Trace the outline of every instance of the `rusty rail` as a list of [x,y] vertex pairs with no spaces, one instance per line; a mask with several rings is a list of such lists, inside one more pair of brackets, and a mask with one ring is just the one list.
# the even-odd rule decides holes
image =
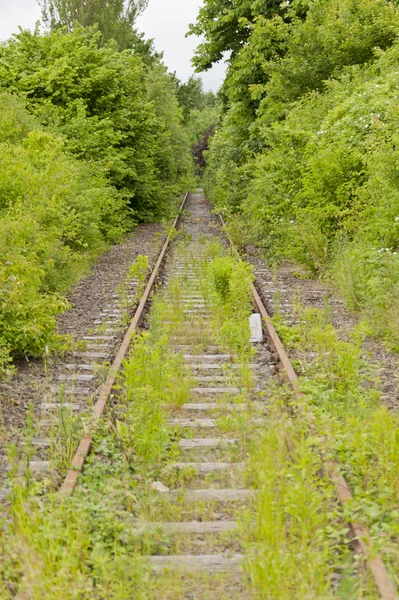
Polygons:
[[[145,311],[146,305],[156,281],[157,277],[171,240],[171,234],[169,234],[164,244],[140,302],[136,310],[130,325],[126,333],[118,352],[110,369],[106,380],[101,388],[98,399],[93,409],[93,419],[87,432],[83,435],[70,467],[60,489],[61,493],[67,496],[71,496],[75,490],[79,476],[82,471],[91,447],[97,424],[103,413],[112,391],[117,375],[125,357],[132,339],[140,323]],[[186,193],[173,224],[173,230],[175,230],[188,197],[188,193]]]
[[[367,527],[358,522],[349,523],[353,543],[357,553],[362,554],[365,558],[380,594],[381,600],[398,600],[399,596],[395,585],[390,577],[384,564],[380,557],[373,555],[370,542],[370,535]],[[264,304],[254,284],[251,281],[251,290],[254,301],[260,313],[273,349],[277,355],[282,367],[283,374],[290,384],[298,400],[304,397],[298,384],[298,377],[286,352]],[[345,506],[353,497],[345,478],[340,474],[338,465],[333,463],[323,465],[326,472],[335,485],[338,498],[341,505]],[[240,257],[239,253],[226,230],[227,236],[234,251]],[[227,229],[223,216],[218,214],[222,225]]]

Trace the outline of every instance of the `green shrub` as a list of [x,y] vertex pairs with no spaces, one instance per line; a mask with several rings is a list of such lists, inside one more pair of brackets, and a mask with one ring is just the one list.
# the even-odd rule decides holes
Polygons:
[[71,156],[64,149],[64,139],[40,128],[24,107],[23,102],[4,92],[0,97],[0,345],[0,372],[7,366],[10,356],[26,355],[35,356],[44,352],[58,339],[54,335],[56,316],[68,306],[62,295],[87,267],[91,259],[106,247],[107,243],[117,241],[131,225],[127,203],[108,185],[103,175],[95,173],[90,165]]
[[102,47],[100,34],[96,29],[76,26],[72,32],[62,29],[43,35],[22,31],[0,47],[0,99],[0,323],[0,371],[8,365],[10,356],[42,354],[55,340],[53,334],[57,315],[68,306],[62,296],[87,268],[91,260],[109,244],[118,241],[138,220],[149,221],[167,216],[175,204],[175,196],[191,184],[193,168],[188,139],[182,124],[182,112],[178,104],[174,80],[155,56],[148,65],[130,50],[120,52],[113,40]]
[[146,66],[141,57],[128,50],[121,52],[113,40],[101,47],[101,35],[96,29],[77,26],[72,32],[62,29],[43,35],[22,31],[0,48],[0,87],[26,96],[28,109],[45,125],[57,130],[65,137],[67,150],[79,158],[95,162],[98,170],[104,174],[122,199],[128,202],[138,219],[150,221],[161,216],[171,198],[184,184],[192,169],[188,143],[181,124],[182,116],[176,100],[176,92],[171,78],[158,61],[152,68]]
[[52,251],[48,240],[37,222],[31,217],[22,217],[18,220],[7,218],[0,218],[0,345],[14,355],[28,354],[33,356],[42,353],[45,349],[54,339],[53,333],[56,315],[63,311],[69,304],[56,293],[43,293],[43,283],[45,276],[45,270],[43,266],[43,254],[48,254],[47,259]]
[[[289,259],[306,266],[310,272],[318,276],[329,275],[338,285],[350,306],[367,314],[374,331],[399,347],[396,253],[399,247],[399,175],[398,100],[399,78],[397,69],[399,54],[397,5],[383,0],[320,0],[306,4],[306,11],[289,21],[278,16],[271,20],[261,16],[252,23],[248,42],[230,67],[225,91],[233,101],[210,146],[205,182],[207,193],[229,220],[232,215],[235,232],[240,231],[236,221],[241,222],[242,238],[258,244],[269,259]],[[247,79],[261,66],[264,82],[234,89],[229,87],[232,82]],[[258,107],[251,117],[248,111],[249,95]],[[257,64],[251,72],[245,58],[251,55]],[[292,3],[292,11],[296,12],[299,3]],[[267,42],[262,32],[270,35]],[[276,53],[271,57],[272,46]]]

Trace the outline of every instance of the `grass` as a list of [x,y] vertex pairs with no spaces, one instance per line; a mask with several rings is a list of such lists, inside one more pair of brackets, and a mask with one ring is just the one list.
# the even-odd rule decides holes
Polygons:
[[17,586],[25,589],[28,598],[133,598],[145,598],[145,561],[140,557],[141,543],[135,536],[133,525],[145,497],[151,496],[147,481],[155,480],[175,452],[175,447],[167,429],[162,412],[163,402],[169,402],[169,391],[176,386],[174,357],[169,358],[165,340],[155,341],[149,335],[137,336],[120,382],[120,401],[117,407],[109,412],[96,437],[93,453],[90,457],[75,496],[69,500],[52,493],[37,497],[37,489],[25,485],[27,474],[21,483],[17,468],[13,474],[13,492],[10,513],[11,523],[1,534],[0,542],[2,597],[11,598]]
[[[356,330],[350,343],[341,342],[336,332],[328,322],[331,312],[327,305],[324,311],[315,312],[299,310],[299,327],[294,328],[285,323],[277,310],[276,324],[287,346],[294,350],[302,368],[304,400],[299,402],[290,390],[276,386],[268,396],[268,417],[266,423],[253,434],[252,441],[247,447],[249,462],[247,481],[258,490],[256,503],[241,517],[241,529],[247,556],[246,569],[250,580],[249,589],[251,597],[265,599],[378,598],[371,575],[363,566],[362,559],[351,552],[348,542],[348,521],[360,517],[355,508],[364,502],[364,494],[350,507],[343,508],[337,504],[335,487],[323,474],[323,459],[336,459],[341,465],[350,483],[359,468],[354,464],[349,465],[345,450],[358,448],[363,460],[365,490],[376,458],[370,461],[370,455],[360,449],[367,445],[368,453],[376,440],[367,426],[369,409],[376,401],[378,394],[374,388],[372,374],[361,357],[362,332]],[[225,349],[233,347],[244,362],[250,360],[250,351],[244,343],[249,338],[239,331],[245,327],[245,306],[249,308],[245,293],[243,266],[234,286],[234,294],[229,294],[230,274],[235,268],[219,259],[210,266],[204,287],[214,298],[212,306]],[[392,497],[396,497],[396,454],[387,455],[387,451],[377,445],[372,456],[386,457],[394,476],[385,481]],[[236,431],[240,416],[227,415],[217,422],[224,432]],[[326,430],[334,423],[334,413],[339,413],[341,429]],[[398,431],[383,408],[384,420],[390,420],[389,432]],[[359,414],[358,407],[364,410],[361,421],[352,421],[352,414]],[[303,356],[303,348],[310,353],[311,365]],[[382,545],[373,537],[375,551]],[[380,534],[387,539],[387,530],[383,526]],[[395,538],[396,529],[385,523]],[[379,427],[381,442],[386,436]],[[378,478],[381,484],[385,474],[381,472]],[[374,527],[368,518],[360,520]],[[274,304],[278,305],[281,299],[274,297]],[[212,278],[219,281],[212,287]],[[244,314],[240,313],[240,307],[244,307]],[[359,489],[354,485],[355,496]],[[357,443],[360,436],[364,443]],[[392,571],[394,566],[388,558]],[[335,451],[339,445],[341,453]],[[320,396],[321,387],[325,394]]]
[[[336,598],[363,598],[363,582],[359,580],[354,559],[350,552],[347,541],[348,528],[341,510],[336,504],[334,488],[329,481],[321,477],[322,460],[315,450],[314,440],[308,433],[306,420],[293,419],[286,410],[283,390],[275,390],[266,427],[258,436],[250,454],[250,474],[254,485],[258,490],[256,503],[245,515],[242,521],[242,529],[247,541],[247,571],[250,577],[252,590],[255,598],[307,599]],[[351,589],[351,595],[343,595],[342,591],[345,586]],[[248,531],[254,534],[249,537]]]
[[[290,407],[297,415],[296,422],[312,422],[314,450],[328,461],[336,461],[354,493],[354,500],[345,507],[343,514],[348,522],[358,520],[369,527],[372,543],[372,552],[379,552],[397,584],[398,560],[397,546],[398,540],[397,515],[398,455],[398,418],[395,412],[390,411],[381,403],[377,377],[365,359],[362,344],[366,334],[363,323],[354,329],[348,339],[342,341],[330,321],[330,309],[323,310],[305,309],[300,312],[297,327],[289,331],[277,325],[287,344],[302,357],[300,363],[302,371],[301,388],[305,396],[301,405],[291,398]],[[355,597],[366,592],[358,585]],[[372,585],[366,596],[375,597]]]

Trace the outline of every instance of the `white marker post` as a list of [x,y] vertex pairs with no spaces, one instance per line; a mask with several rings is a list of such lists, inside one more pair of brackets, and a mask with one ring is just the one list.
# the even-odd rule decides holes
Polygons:
[[255,313],[250,316],[249,320],[250,324],[250,333],[251,331],[250,339],[251,343],[259,343],[263,341],[263,333],[261,317],[260,313]]

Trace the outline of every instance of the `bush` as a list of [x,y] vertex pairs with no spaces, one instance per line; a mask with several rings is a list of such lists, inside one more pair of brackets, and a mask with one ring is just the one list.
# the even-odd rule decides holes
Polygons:
[[177,101],[174,79],[155,55],[147,64],[130,50],[120,52],[114,41],[101,46],[101,35],[96,29],[76,26],[71,33],[62,28],[43,35],[22,31],[0,47],[0,97],[0,348],[0,370],[8,366],[11,356],[41,354],[57,340],[54,331],[57,315],[68,306],[63,295],[107,244],[115,242],[139,220],[149,221],[167,216],[179,192],[191,183],[193,169],[188,139],[182,124],[182,112]]
[[57,315],[68,307],[68,303],[55,293],[43,293],[43,283],[46,275],[44,262],[50,259],[51,247],[48,240],[33,217],[22,217],[19,221],[7,217],[0,219],[0,286],[1,290],[0,331],[0,344],[9,354],[18,355],[26,354],[33,356],[43,352],[47,344],[51,344],[54,340],[53,332]]
[[60,137],[43,130],[27,112],[20,100],[4,92],[0,97],[0,345],[0,370],[6,366],[11,356],[40,354],[55,341],[54,330],[57,315],[69,305],[61,296],[87,267],[91,259],[104,249],[107,243],[117,241],[131,224],[126,204],[107,183],[103,175],[96,174],[90,165],[71,156],[64,149],[64,140]]

